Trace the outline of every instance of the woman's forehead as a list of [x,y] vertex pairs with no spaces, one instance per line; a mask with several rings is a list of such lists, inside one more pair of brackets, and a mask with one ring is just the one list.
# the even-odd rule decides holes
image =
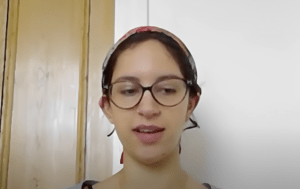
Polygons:
[[117,63],[120,59],[128,58],[130,59],[134,58],[138,58],[146,60],[149,59],[173,59],[170,61],[175,61],[175,60],[172,54],[171,54],[163,43],[156,39],[149,39],[147,40],[134,45],[129,48],[125,49],[122,53],[120,53],[117,59]]
[[[103,89],[108,89],[110,83],[119,77],[126,75],[130,75],[136,77],[140,79],[140,81],[145,81],[145,84],[149,83],[150,84],[157,78],[164,74],[175,74],[185,79],[189,78],[188,82],[197,85],[197,72],[195,62],[191,54],[182,41],[176,36],[170,32],[161,28],[150,26],[141,26],[143,27],[134,28],[128,32],[112,46],[106,56],[102,65],[103,74],[102,79],[102,85]],[[157,64],[142,64],[138,61],[133,61],[137,64],[133,64],[129,60],[129,63],[120,65],[118,61],[123,52],[127,50],[125,45],[132,43],[129,41],[133,40],[134,45],[134,40],[138,41],[142,41],[146,37],[153,38],[153,40],[157,40],[163,42],[164,47],[169,52],[165,54],[168,55],[172,58],[176,59],[171,66],[167,64],[163,61],[151,61]],[[150,60],[156,58],[157,55],[153,55],[152,57],[145,58],[142,56],[141,60]],[[172,43],[170,46],[164,42]],[[148,67],[152,68],[150,72]],[[178,50],[181,53],[177,53]],[[147,61],[141,61],[144,63]],[[190,64],[186,66],[184,64]],[[152,37],[148,36],[151,34]],[[109,62],[111,65],[108,66]],[[144,34],[143,32],[148,32]]]
[[113,75],[113,82],[117,77],[124,76],[133,76],[138,77],[149,76],[158,77],[162,75],[172,74],[178,76],[182,78],[182,75],[178,64],[161,42],[154,40],[150,41],[150,40],[142,43],[138,45],[131,49],[126,50],[120,54],[116,62]]
[[[181,47],[185,52],[187,49],[183,42],[175,35],[169,31],[165,30],[165,29],[153,26],[140,26],[142,27],[137,27],[132,29],[126,33],[123,37],[121,37],[117,43],[120,42],[121,42],[133,34],[147,31],[158,32],[162,32],[173,38]],[[188,56],[188,52],[186,52],[187,54]]]
[[[119,77],[113,82],[118,82],[127,81],[141,83],[141,82],[140,78],[133,75],[124,75]],[[157,82],[170,79],[182,79],[182,77],[176,74],[170,73],[171,74],[166,74],[158,75],[155,80],[155,82]]]

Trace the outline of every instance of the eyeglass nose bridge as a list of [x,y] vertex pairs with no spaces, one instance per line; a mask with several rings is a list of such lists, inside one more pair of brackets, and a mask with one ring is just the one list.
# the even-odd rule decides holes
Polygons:
[[155,97],[152,91],[152,89],[154,85],[155,84],[151,85],[153,86],[145,87],[141,85],[140,86],[142,89],[142,94],[139,100],[135,106],[134,107],[138,105],[141,101],[143,97],[146,90],[149,90],[151,94],[151,95],[155,101],[159,104],[165,106],[159,102]]

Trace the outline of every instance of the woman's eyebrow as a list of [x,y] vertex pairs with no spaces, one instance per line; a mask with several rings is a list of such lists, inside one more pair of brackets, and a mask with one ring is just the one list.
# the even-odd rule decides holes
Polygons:
[[[114,83],[121,81],[131,81],[140,83],[140,79],[136,77],[132,76],[122,76],[120,77],[113,82]],[[167,79],[182,79],[182,78],[174,74],[166,74],[168,75],[163,75],[158,77],[155,81],[156,82]]]

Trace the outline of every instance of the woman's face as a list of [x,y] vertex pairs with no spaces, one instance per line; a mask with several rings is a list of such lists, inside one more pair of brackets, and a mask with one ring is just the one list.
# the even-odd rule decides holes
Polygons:
[[[103,110],[105,114],[111,123],[114,124],[119,138],[123,145],[124,149],[131,158],[147,163],[155,162],[174,152],[178,153],[178,145],[182,131],[195,106],[195,99],[189,99],[189,94],[188,92],[183,101],[174,107],[166,107],[159,104],[154,100],[150,92],[151,91],[145,91],[143,98],[138,105],[131,109],[121,109],[117,107],[112,103],[105,102]],[[177,76],[183,78],[178,65],[162,43],[156,40],[148,40],[141,43],[132,48],[128,49],[121,53],[117,60],[113,73],[112,79],[112,83],[122,76],[132,76],[138,78],[142,86],[147,87],[152,85],[158,77],[165,75],[172,74]],[[146,144],[140,141],[132,129],[142,124],[147,125],[156,125],[165,129],[160,140],[153,144]]]

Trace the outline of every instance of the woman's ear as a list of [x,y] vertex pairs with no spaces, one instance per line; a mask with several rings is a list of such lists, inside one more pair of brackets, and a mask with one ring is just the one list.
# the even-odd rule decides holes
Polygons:
[[103,95],[100,99],[99,101],[99,105],[102,110],[107,118],[110,122],[112,124],[114,124],[112,117],[112,112],[109,100],[107,96],[105,95]]
[[200,94],[198,91],[197,95],[193,96],[195,97],[191,97],[190,96],[187,110],[187,114],[186,121],[188,120],[191,114],[192,114],[198,103],[200,98]]

